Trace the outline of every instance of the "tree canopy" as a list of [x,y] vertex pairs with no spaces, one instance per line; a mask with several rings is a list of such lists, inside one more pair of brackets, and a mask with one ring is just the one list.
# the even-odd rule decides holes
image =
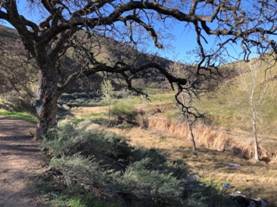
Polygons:
[[[56,124],[56,107],[58,98],[66,86],[82,74],[91,74],[103,71],[120,75],[125,79],[129,87],[132,88],[132,79],[140,72],[146,73],[150,69],[155,69],[165,76],[172,85],[179,90],[176,95],[177,101],[182,104],[178,97],[184,90],[191,93],[192,89],[198,89],[201,81],[209,79],[211,74],[217,71],[221,56],[226,51],[229,44],[238,44],[242,49],[246,61],[251,53],[268,54],[276,54],[276,44],[275,39],[277,32],[277,4],[275,0],[182,0],[178,1],[150,0],[129,1],[125,0],[25,0],[29,5],[40,9],[44,17],[39,20],[29,19],[25,13],[19,9],[19,2],[15,0],[0,0],[0,19],[8,22],[16,29],[30,57],[35,60],[40,76],[40,92],[37,103],[37,112],[40,119],[40,127],[43,133],[50,127]],[[163,28],[159,31],[160,25],[167,25],[169,19],[181,25],[191,25],[196,35],[195,41],[198,47],[197,52],[199,59],[196,69],[197,78],[190,80],[173,74],[157,61],[151,61],[134,66],[123,61],[118,61],[112,65],[97,60],[96,55],[91,49],[90,37],[94,34],[115,38],[117,37],[135,45],[142,32],[148,35],[157,48],[162,48],[161,39]],[[72,48],[78,68],[69,74],[62,73],[61,61]],[[214,36],[221,41],[211,49],[206,48],[207,36]],[[192,108],[183,105],[183,113],[195,114]]]

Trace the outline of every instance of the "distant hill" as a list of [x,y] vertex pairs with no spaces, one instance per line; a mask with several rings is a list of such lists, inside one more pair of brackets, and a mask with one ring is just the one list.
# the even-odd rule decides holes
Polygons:
[[[121,43],[110,38],[94,35],[92,37],[95,43],[92,50],[98,60],[107,64],[112,65],[118,61],[122,61],[131,65],[137,66],[151,61],[154,61],[168,68],[174,69],[174,65],[177,65],[172,61],[168,60],[164,58],[141,53],[132,47],[125,43]],[[152,70],[149,73],[138,74],[139,84],[145,85],[149,84],[152,86],[157,87],[168,88],[169,86],[166,82],[166,78],[156,71]],[[14,48],[14,42],[19,41],[19,37],[15,30],[5,27],[0,25],[0,41],[6,45],[10,51],[11,55],[19,48]],[[101,77],[93,75],[89,77],[83,77],[79,80],[74,83],[74,88],[69,89],[69,91],[80,91],[95,90],[99,85],[99,80],[101,83]],[[69,54],[64,62],[63,67],[66,67],[68,71],[74,70],[74,62],[73,58]],[[177,64],[183,68],[190,68],[192,67],[182,64]],[[82,34],[79,35],[82,36]]]

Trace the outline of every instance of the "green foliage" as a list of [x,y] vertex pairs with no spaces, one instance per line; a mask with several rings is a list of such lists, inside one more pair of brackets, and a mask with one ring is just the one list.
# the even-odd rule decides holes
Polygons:
[[67,205],[70,207],[117,207],[119,206],[115,203],[110,203],[99,201],[96,199],[88,195],[80,197],[75,197],[71,198],[67,201]]
[[116,117],[119,123],[124,123],[122,122],[131,123],[135,123],[137,113],[136,104],[135,106],[132,102],[124,101],[119,101],[113,105],[111,110],[111,114]]
[[[187,179],[188,173],[184,164],[182,161],[170,162],[160,153],[156,150],[150,150],[138,149],[131,147],[120,137],[112,133],[99,130],[95,130],[85,131],[81,122],[78,126],[67,123],[62,125],[56,130],[52,132],[45,138],[44,142],[50,152],[54,155],[50,162],[50,166],[62,174],[63,185],[68,187],[64,190],[70,192],[66,198],[61,197],[64,193],[57,196],[62,199],[66,206],[87,207],[91,206],[83,196],[89,194],[88,198],[95,199],[90,192],[101,192],[101,195],[95,200],[101,200],[101,196],[109,195],[110,203],[127,202],[131,202],[128,206],[136,206],[147,205],[145,206],[174,207],[183,206],[189,202],[194,203],[198,202],[200,207],[201,200],[205,204],[212,202],[213,195],[218,200],[222,200],[219,205],[212,205],[216,207],[224,206],[225,198],[220,195],[213,187],[206,193],[207,187],[202,187],[195,182],[191,188]],[[100,202],[98,206],[106,206]],[[199,189],[196,192],[194,188]]]
[[43,145],[45,147],[49,149],[50,154],[52,154],[55,156],[64,155],[64,154],[68,148],[69,147],[73,145],[80,135],[78,134],[73,125],[69,124],[63,124],[65,125],[61,126],[57,129],[51,129],[48,133],[44,140]]
[[132,103],[125,101],[121,101],[117,102],[117,103],[113,105],[112,110],[113,111],[111,111],[113,115],[118,116],[131,116],[135,114],[136,113],[136,109],[134,105]]
[[169,173],[164,173],[157,170],[152,170],[149,166],[152,161],[148,158],[135,162],[128,167],[123,175],[119,180],[120,184],[125,187],[123,188],[128,192],[132,192],[140,198],[151,198],[156,202],[163,201],[165,202],[169,200],[174,201],[172,200],[180,199],[184,190],[182,181],[176,178],[173,174]]
[[[59,170],[63,174],[65,181],[66,185],[72,187],[76,187],[88,189],[95,184],[100,183],[104,185],[105,181],[105,177],[103,172],[101,170],[99,163],[98,163],[92,159],[82,157],[82,156],[78,155],[74,154],[76,155],[66,157],[56,158],[52,158],[50,162],[50,166],[55,168]],[[76,186],[76,185],[80,185],[81,186]]]
[[183,189],[181,185],[181,180],[173,175],[173,173],[169,173],[164,169],[169,169],[162,156],[153,151],[137,150],[129,147],[127,143],[114,134],[101,131],[94,130],[90,132],[85,132],[81,129],[76,128],[70,124],[65,124],[54,132],[50,133],[44,141],[49,150],[55,155],[51,160],[50,166],[60,171],[63,175],[65,184],[71,189],[80,189],[78,191],[93,189],[95,185],[104,189],[110,189],[111,192],[122,192],[135,195],[138,199],[146,199],[158,202],[172,201],[181,196]]
[[[80,153],[86,156],[95,156],[102,161],[105,157],[110,157],[116,159],[122,156],[128,156],[130,152],[130,148],[125,141],[115,134],[110,132],[106,132],[102,130],[96,130],[86,131],[81,127],[77,127],[69,123],[64,123],[66,124],[60,126],[58,129],[51,131],[45,139],[44,146],[48,148],[53,155],[56,156],[72,155],[78,153]],[[82,122],[78,125],[82,126]]]
[[86,206],[82,201],[80,198],[72,198],[68,200],[67,205],[70,207],[86,207]]
[[115,203],[108,202],[104,202],[99,200],[92,195],[90,194],[87,194],[83,195],[74,195],[76,196],[68,195],[59,195],[51,201],[51,206],[54,207],[119,207],[119,205]]

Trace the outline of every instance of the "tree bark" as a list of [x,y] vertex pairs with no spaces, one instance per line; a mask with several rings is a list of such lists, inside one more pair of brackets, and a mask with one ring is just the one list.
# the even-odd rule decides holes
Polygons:
[[51,64],[46,64],[41,68],[39,76],[39,80],[38,97],[36,104],[36,110],[38,117],[39,120],[37,126],[36,134],[36,138],[39,139],[46,135],[49,130],[57,125],[57,114],[58,110],[57,103],[59,97],[58,88],[58,75],[56,71],[55,67],[51,67]]

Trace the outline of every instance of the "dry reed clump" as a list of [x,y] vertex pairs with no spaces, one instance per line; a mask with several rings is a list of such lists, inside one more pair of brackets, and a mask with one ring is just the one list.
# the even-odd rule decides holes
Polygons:
[[[193,129],[196,143],[197,146],[219,151],[230,151],[237,156],[247,159],[253,158],[254,154],[253,148],[253,144],[250,137],[240,137],[233,135],[222,129],[216,128],[202,124],[196,124]],[[187,123],[169,120],[165,117],[157,115],[148,117],[148,128],[153,129],[167,133],[174,136],[179,137],[186,138],[187,141],[190,142],[190,132]],[[259,152],[262,160],[269,161],[274,157],[270,156],[277,153],[275,152],[271,153],[267,151],[264,147],[260,146]]]

